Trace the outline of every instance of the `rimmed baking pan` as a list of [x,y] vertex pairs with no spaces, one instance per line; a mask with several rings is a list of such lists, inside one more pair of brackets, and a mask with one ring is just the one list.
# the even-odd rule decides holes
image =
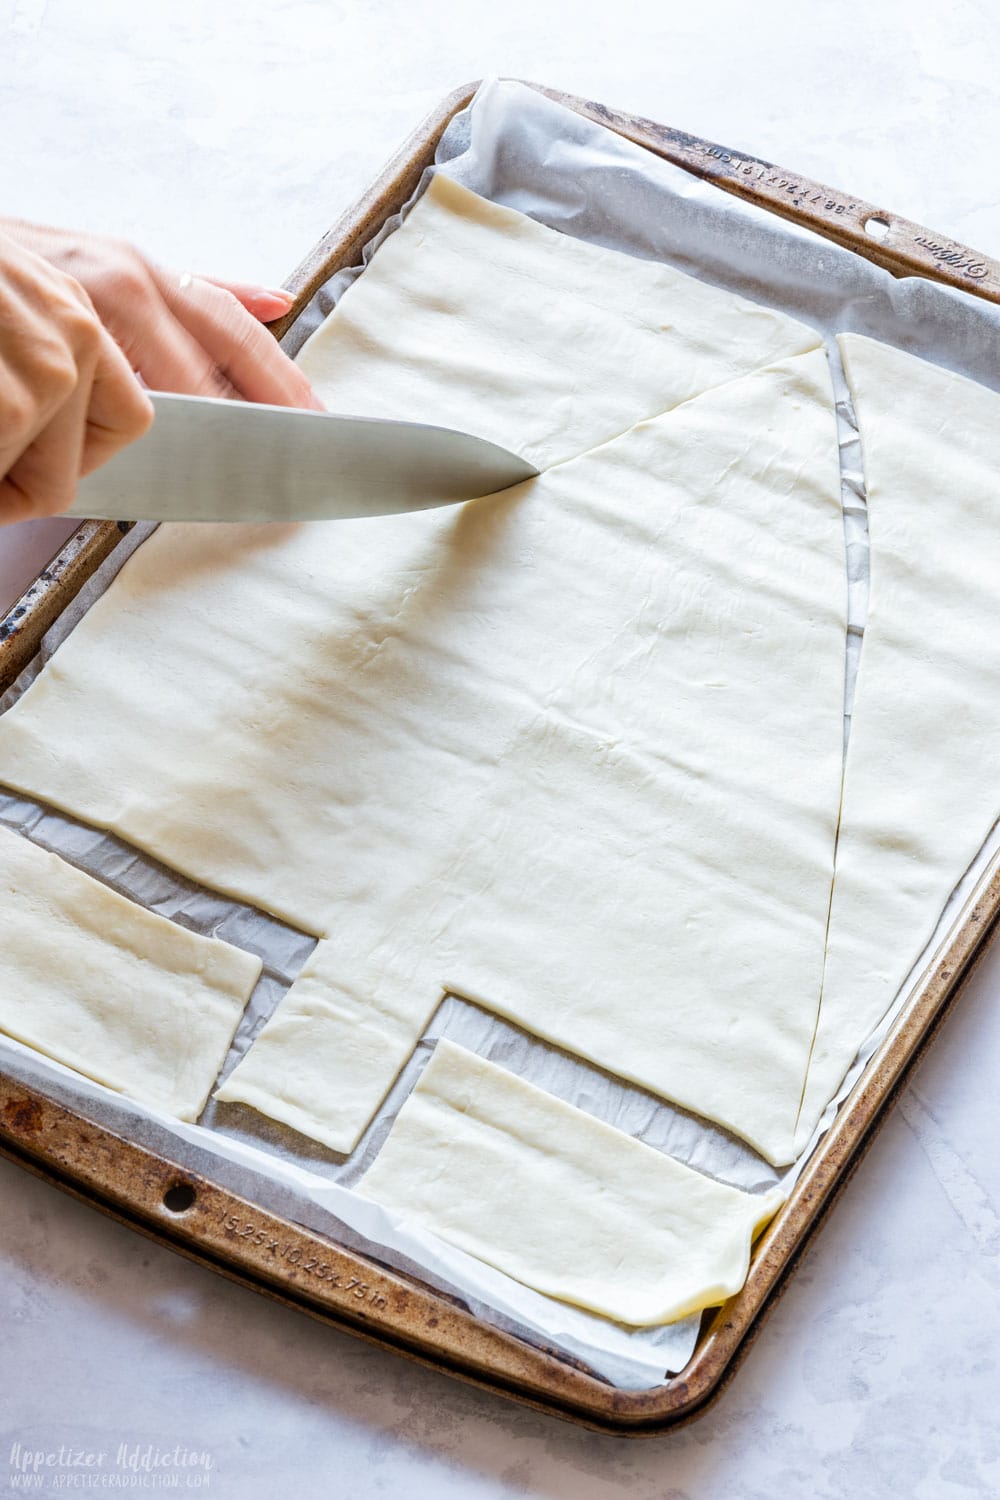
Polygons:
[[[143,1233],[247,1286],[405,1355],[560,1416],[616,1434],[651,1435],[690,1419],[704,1409],[731,1377],[815,1229],[862,1156],[901,1087],[942,1021],[1000,912],[1000,861],[985,872],[778,1214],[757,1245],[743,1291],[705,1319],[694,1355],[682,1373],[647,1391],[621,1390],[596,1378],[563,1354],[534,1347],[470,1314],[456,1300],[260,1206],[91,1120],[34,1087],[0,1075],[0,1153]],[[759,160],[601,105],[542,88],[555,101],[759,206],[794,220],[899,275],[919,274],[1000,304],[1000,265],[889,212]],[[451,119],[471,101],[476,85],[451,93],[408,140],[365,195],[310,252],[289,281],[296,302],[275,332],[283,334],[334,272],[359,263],[362,249],[411,195]],[[129,528],[112,523],[84,522],[0,623],[0,692],[34,655],[46,630]]]

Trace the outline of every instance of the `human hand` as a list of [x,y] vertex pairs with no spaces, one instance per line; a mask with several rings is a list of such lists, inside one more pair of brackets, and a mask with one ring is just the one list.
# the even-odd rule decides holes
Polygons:
[[145,433],[152,419],[152,406],[115,341],[103,327],[86,293],[75,280],[0,232],[0,524],[57,513],[71,504],[79,477],[100,465],[127,443]]
[[96,312],[149,389],[323,409],[305,377],[261,324],[285,314],[292,300],[285,292],[168,271],[156,266],[128,243],[93,235],[0,218],[0,230],[75,279],[89,295]]
[[[163,271],[122,242],[0,218],[0,522],[59,512],[71,503],[78,479],[148,428],[152,406],[131,373],[134,369],[148,388],[323,409],[306,379],[261,324],[286,313],[292,298],[280,291]],[[76,363],[88,339],[100,347],[97,364]],[[58,443],[47,431],[58,413]],[[86,392],[93,391],[98,406],[92,414]]]

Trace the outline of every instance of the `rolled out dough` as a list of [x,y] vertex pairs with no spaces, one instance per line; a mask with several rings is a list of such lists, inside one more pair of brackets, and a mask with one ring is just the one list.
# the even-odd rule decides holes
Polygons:
[[415,1088],[403,1106],[380,1153],[355,1190],[537,1290],[627,1324],[647,1326],[670,1322],[726,1300],[744,1285],[753,1235],[781,1206],[780,1190],[754,1196],[714,1181],[459,1046],[441,1039]]
[[[369,764],[353,758],[360,750],[384,758],[402,733],[423,734],[419,700],[402,726],[392,704],[397,657],[407,655],[407,682],[417,699],[442,664],[461,657],[480,570],[523,572],[533,587],[516,590],[516,607],[555,617],[589,611],[600,553],[576,596],[549,595],[509,507],[496,524],[468,507],[401,517],[308,526],[164,525],[134,556],[15,707],[0,718],[0,780],[131,841],[174,868],[320,936],[339,928],[342,899],[361,895],[344,861],[357,808],[365,809],[361,835],[378,847],[384,832]],[[583,451],[709,387],[820,343],[818,334],[787,317],[659,265],[577,241],[485,201],[438,173],[399,229],[388,238],[299,357],[330,408],[448,423],[522,451],[540,467]],[[482,771],[475,735],[482,721],[457,753],[467,756],[466,777]],[[519,674],[500,641],[487,677]],[[415,860],[413,817],[400,840]]]
[[216,1078],[261,967],[260,960],[221,941],[202,937],[142,908],[23,837],[0,828],[0,1030],[93,1079],[146,1104],[188,1120],[197,1119]]
[[801,1150],[864,1040],[885,1012],[930,938],[952,890],[968,868],[1000,813],[1000,396],[976,383],[870,338],[845,333],[839,341],[860,431],[868,498],[871,557],[870,600],[852,716],[822,999],[797,1136]]
[[[815,1017],[840,783],[845,579],[835,426],[827,360],[811,329],[662,267],[567,239],[438,178],[303,351],[302,362],[330,406],[451,422],[518,448],[542,466],[584,447],[594,450],[505,495],[452,511],[305,527],[165,526],[140,549],[0,725],[0,778],[119,835],[180,871],[328,939],[223,1090],[348,1151],[446,988],[468,995],[542,1035],[741,1133],[773,1160],[787,1160]],[[793,357],[744,376],[784,351]]]
[[446,990],[464,995],[618,1074],[727,1125],[777,1161],[788,1159],[818,999],[841,776],[845,580],[832,395],[821,350],[729,384],[513,491],[467,510],[451,587],[441,573],[407,577],[407,620],[364,671],[329,690],[342,711],[350,694],[350,734],[333,739],[331,764],[364,768],[359,793],[330,866],[336,925],[219,1095],[255,1105],[342,1151],[350,1150]]

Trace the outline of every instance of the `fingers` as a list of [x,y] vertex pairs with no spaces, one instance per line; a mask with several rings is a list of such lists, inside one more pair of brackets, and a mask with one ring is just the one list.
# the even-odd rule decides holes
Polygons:
[[[71,285],[33,257],[25,257],[20,263],[6,254],[0,264],[0,473],[4,475],[22,452],[34,442],[72,394],[76,386],[79,363],[96,354],[97,324],[92,312],[75,295]],[[0,255],[7,248],[0,242]]]
[[78,359],[76,384],[70,394],[8,471],[0,487],[0,512],[6,522],[61,513],[72,503],[80,476],[93,470],[147,430],[153,418],[152,403],[139,386],[129,366],[112,339],[103,331],[92,352]]
[[0,518],[11,520],[55,513],[68,507],[75,492],[84,445],[90,394],[105,335],[88,297],[74,281],[16,243],[0,236],[0,437]]
[[35,237],[39,251],[75,278],[89,296],[101,320],[149,389],[324,409],[306,379],[280,349],[261,324],[287,313],[293,299],[282,291],[239,282],[226,284],[160,270],[127,243],[29,226],[17,226]]
[[284,354],[262,324],[289,311],[293,298],[284,292],[243,283],[220,284],[189,276],[178,278],[151,266],[133,247],[120,242],[18,224],[18,239],[0,233],[0,478],[0,521],[57,513],[71,504],[80,474],[90,472],[144,432],[152,421],[152,404],[131,372],[136,371],[149,388],[323,410],[304,375]]
[[71,395],[44,430],[8,471],[4,482],[12,491],[23,516],[36,517],[57,514],[69,506],[75,494],[84,443],[91,372],[81,372],[81,379]]
[[66,398],[7,471],[4,480],[7,520],[56,514],[66,509],[74,497],[84,447],[87,411],[99,353],[98,339],[77,348],[75,363],[76,380]]
[[146,431],[153,417],[152,404],[139,385],[121,351],[94,320],[94,338],[79,341],[75,354],[72,381],[60,387],[61,398],[53,409],[52,402],[39,406],[37,427],[0,480],[0,515],[5,523],[62,513],[72,503],[80,475],[90,471]]
[[[228,377],[211,352],[183,325],[161,293],[158,282],[151,275],[149,286],[134,304],[128,322],[127,341],[123,340],[121,313],[117,312],[109,326],[122,344],[129,361],[150,389],[238,400],[242,393]],[[265,338],[271,337],[260,329]]]
[[122,448],[143,435],[152,423],[154,414],[152,403],[137,381],[126,359],[112,338],[102,330],[102,342],[91,388],[79,474],[86,474],[103,464]]
[[38,367],[43,361],[36,359],[35,366],[27,371],[4,369],[5,385],[9,384],[12,389],[3,391],[3,400],[0,406],[0,475],[5,474],[16,460],[44,431],[74,391],[77,377],[75,363],[64,358],[49,360],[43,376]]
[[72,259],[106,329],[117,343],[132,368],[139,373],[148,388],[232,399],[240,395],[209,353],[179,321],[162,296],[159,274],[130,246],[111,241],[95,241]]
[[36,500],[23,492],[8,478],[2,478],[0,482],[0,526],[39,518],[56,513],[40,509]]
[[0,235],[0,522],[57,513],[71,504],[80,475],[101,465],[150,426],[153,406],[132,371],[153,389],[322,409],[306,378],[279,348],[262,324],[287,312],[293,299],[283,292],[243,283],[221,284],[188,276],[177,278],[152,266],[133,248],[123,243],[18,225],[18,236]]
[[[274,339],[251,315],[232,292],[200,278],[186,276],[176,279],[164,272],[153,271],[156,282],[165,303],[184,330],[197,342],[240,396],[253,402],[324,409],[304,375],[279,347]],[[151,385],[145,369],[144,376]]]
[[254,284],[226,281],[213,277],[201,277],[200,279],[231,293],[250,314],[262,323],[272,322],[285,315],[290,309],[295,299],[293,294],[281,288],[266,288]]

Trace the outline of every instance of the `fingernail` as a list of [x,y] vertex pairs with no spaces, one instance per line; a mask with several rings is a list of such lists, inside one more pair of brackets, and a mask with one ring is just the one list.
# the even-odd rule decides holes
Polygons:
[[273,322],[287,314],[295,301],[294,295],[284,290],[270,289],[260,289],[247,304],[250,309],[259,320],[266,323]]

